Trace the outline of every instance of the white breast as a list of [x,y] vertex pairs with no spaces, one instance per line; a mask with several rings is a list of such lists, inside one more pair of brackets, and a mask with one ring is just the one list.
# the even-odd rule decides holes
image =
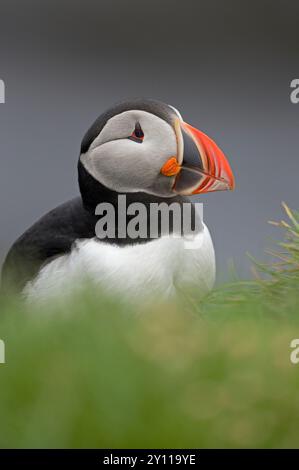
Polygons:
[[40,300],[70,292],[85,279],[91,279],[94,284],[114,295],[118,293],[131,300],[157,296],[164,298],[174,295],[177,289],[185,288],[183,286],[193,287],[203,294],[210,290],[213,286],[215,278],[215,258],[213,244],[208,230],[205,225],[203,230],[195,236],[188,238],[163,237],[144,244],[129,245],[125,247],[104,243],[96,239],[82,240],[75,244],[70,254],[59,257],[49,263],[41,269],[37,277],[25,286],[24,293],[29,300]]

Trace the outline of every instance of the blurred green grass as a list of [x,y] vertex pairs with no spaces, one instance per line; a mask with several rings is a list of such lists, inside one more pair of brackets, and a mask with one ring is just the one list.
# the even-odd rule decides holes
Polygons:
[[266,274],[247,282],[237,281],[217,289],[200,302],[194,293],[185,292],[175,301],[144,306],[129,306],[116,299],[108,298],[88,288],[71,301],[28,307],[16,298],[0,298],[0,337],[6,344],[6,364],[0,364],[0,447],[54,447],[149,448],[170,447],[174,448],[255,447],[298,447],[299,390],[299,367],[290,362],[290,341],[299,336],[299,214],[289,212],[289,222],[278,223],[287,232],[276,256],[278,261],[268,266],[257,265],[255,269]]

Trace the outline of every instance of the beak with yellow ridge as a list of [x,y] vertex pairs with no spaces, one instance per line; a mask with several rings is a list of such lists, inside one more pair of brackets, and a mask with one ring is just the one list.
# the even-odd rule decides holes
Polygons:
[[167,160],[161,169],[161,173],[166,176],[171,177],[175,176],[173,191],[178,194],[185,195],[192,195],[225,190],[233,190],[235,186],[234,176],[226,157],[222,151],[213,140],[204,133],[179,119],[176,119],[174,124],[178,146],[178,155]]

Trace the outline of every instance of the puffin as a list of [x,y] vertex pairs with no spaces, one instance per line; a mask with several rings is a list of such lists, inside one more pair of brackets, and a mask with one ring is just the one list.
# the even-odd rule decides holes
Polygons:
[[[202,296],[213,287],[215,280],[215,252],[209,230],[205,224],[197,203],[192,196],[215,191],[232,190],[235,184],[232,170],[225,155],[215,142],[203,132],[185,122],[177,109],[160,101],[144,98],[133,98],[116,104],[99,116],[83,137],[78,163],[78,179],[80,195],[60,205],[43,216],[20,236],[11,247],[5,259],[2,270],[2,285],[5,290],[13,290],[29,300],[41,300],[72,293],[87,281],[92,283],[94,289],[123,297],[129,300],[168,298],[177,294],[186,287],[194,289]],[[189,217],[188,225],[181,217],[177,224],[178,212],[172,210],[174,206]],[[159,215],[155,220],[155,230],[150,230],[154,212]],[[163,215],[168,214],[169,224],[163,224]]]

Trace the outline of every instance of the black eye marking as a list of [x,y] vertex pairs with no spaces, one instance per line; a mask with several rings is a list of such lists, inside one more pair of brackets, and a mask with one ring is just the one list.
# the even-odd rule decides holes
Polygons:
[[135,125],[135,128],[131,135],[131,136],[128,137],[129,139],[134,141],[138,143],[142,143],[144,138],[144,134],[139,122],[138,121]]

